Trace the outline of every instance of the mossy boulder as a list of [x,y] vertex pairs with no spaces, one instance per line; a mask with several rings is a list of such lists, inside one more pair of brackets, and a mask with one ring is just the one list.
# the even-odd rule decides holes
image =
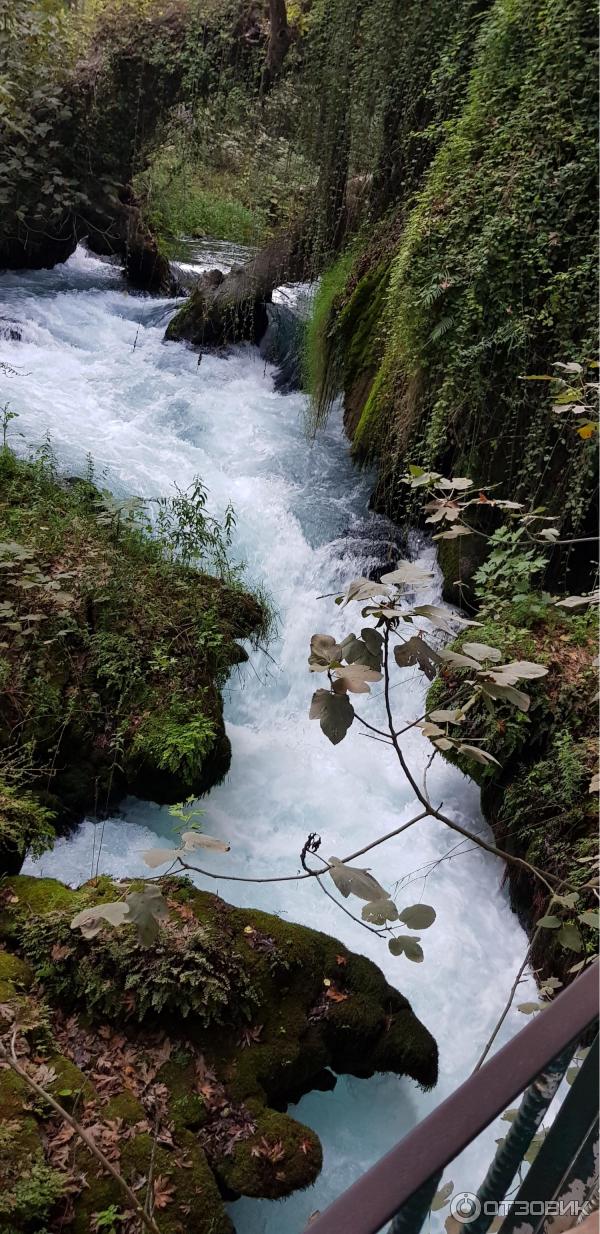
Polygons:
[[[597,841],[597,796],[588,789],[597,764],[597,668],[597,614],[593,611],[574,616],[534,598],[503,606],[496,616],[485,618],[476,639],[502,651],[502,662],[529,660],[548,668],[546,677],[523,683],[531,702],[526,713],[499,702],[491,712],[479,703],[459,729],[464,740],[475,736],[498,761],[500,767],[485,767],[451,750],[442,755],[480,783],[482,808],[500,848],[580,890],[577,910],[553,902],[550,914],[568,922],[578,913],[595,907],[593,890],[584,886],[592,878]],[[577,920],[575,941],[577,949],[562,944],[563,934],[551,929],[541,930],[534,943],[530,960],[541,976],[555,975],[564,982],[572,979],[571,967],[597,951],[597,932]],[[531,935],[539,918],[548,914],[548,892],[538,878],[523,867],[506,864],[512,904]],[[427,710],[459,706],[472,692],[466,671],[444,666],[428,692]],[[463,643],[474,638],[467,630],[450,647],[460,652]]]
[[[232,667],[247,656],[237,640],[264,634],[268,617],[263,603],[245,591],[225,562],[226,535],[203,511],[203,497],[160,509],[158,526],[153,529],[141,503],[118,502],[85,479],[66,482],[58,476],[51,458],[25,463],[5,448],[0,451],[0,742],[6,770],[0,781],[0,872],[17,873],[26,851],[37,854],[50,844],[55,830],[75,824],[87,813],[103,814],[128,791],[167,804],[206,792],[227,774],[231,747],[224,726],[221,690]],[[20,786],[20,767],[27,766],[26,788]]]
[[[314,1087],[332,1087],[337,1071],[366,1077],[380,1070],[410,1076],[427,1088],[437,1079],[437,1050],[433,1038],[375,965],[328,936],[257,911],[237,909],[179,879],[160,880],[170,914],[155,943],[144,951],[131,927],[107,928],[89,941],[69,927],[75,912],[119,898],[133,887],[98,879],[73,892],[56,881],[16,877],[4,883],[0,919],[0,967],[14,1023],[20,1025],[22,1000],[27,998],[45,1087],[98,1136],[132,1186],[151,1169],[159,1197],[155,1211],[161,1234],[176,1234],[182,1221],[195,1234],[230,1234],[232,1227],[219,1195],[279,1198],[314,1182],[323,1162],[318,1136],[286,1112],[286,1105]],[[71,1188],[69,1202],[57,1189],[51,1213],[67,1215],[74,1234],[88,1234],[94,1214],[123,1201],[118,1189],[78,1145],[75,1171],[88,1185]],[[42,1165],[55,1169],[56,1123],[51,1111],[34,1102],[29,1112],[26,1085],[9,1070],[0,1072],[0,1120],[26,1120]],[[143,969],[150,997],[142,997],[139,977]],[[28,1228],[15,1216],[15,1234]],[[24,1018],[25,1041],[33,1040]]]

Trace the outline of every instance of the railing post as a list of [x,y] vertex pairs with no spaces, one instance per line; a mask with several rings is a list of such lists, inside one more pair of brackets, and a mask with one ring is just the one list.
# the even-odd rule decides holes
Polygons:
[[498,1203],[504,1199],[514,1178],[523,1162],[525,1154],[530,1146],[557,1091],[577,1046],[575,1041],[545,1068],[525,1092],[514,1120],[510,1125],[503,1143],[499,1145],[491,1165],[482,1184],[477,1192],[477,1199],[481,1207],[480,1214],[464,1225],[464,1234],[485,1234],[494,1219],[493,1203]]
[[408,1199],[393,1219],[388,1234],[419,1234],[430,1210],[433,1199],[437,1191],[443,1171],[440,1171],[425,1183],[415,1192]]
[[[587,1055],[551,1126],[548,1134],[523,1182],[501,1227],[501,1234],[516,1234],[524,1227],[533,1234],[540,1234],[550,1220],[546,1213],[540,1213],[540,1202],[562,1202],[563,1207],[576,1203],[582,1211],[597,1185],[598,1103],[599,1040],[597,1034]],[[524,1212],[536,1203],[536,1212]],[[574,1225],[577,1214],[573,1214],[568,1223]]]

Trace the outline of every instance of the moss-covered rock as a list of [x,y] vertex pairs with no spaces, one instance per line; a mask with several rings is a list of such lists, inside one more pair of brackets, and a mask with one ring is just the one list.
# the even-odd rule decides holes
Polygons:
[[[550,914],[566,922],[576,919],[578,912],[595,908],[593,891],[582,886],[591,878],[597,839],[597,796],[588,789],[597,764],[597,721],[596,692],[597,616],[593,611],[577,616],[528,600],[503,607],[499,616],[487,618],[477,633],[477,640],[500,649],[503,662],[526,660],[544,665],[549,671],[541,680],[524,682],[532,703],[526,713],[506,704],[497,704],[491,712],[479,703],[459,729],[464,740],[475,736],[498,761],[501,767],[484,767],[450,750],[443,755],[480,783],[482,807],[501,848],[581,890],[577,909],[554,902]],[[564,981],[572,979],[571,967],[597,950],[597,932],[577,920],[578,949],[563,945],[565,935],[550,929],[541,929],[533,945],[532,964],[544,977],[552,973]],[[513,905],[531,935],[539,918],[548,914],[548,890],[526,869],[508,863],[507,872]],[[462,670],[445,666],[428,692],[428,710],[458,706],[472,691]],[[467,631],[451,645],[457,651],[471,636]]]
[[[4,884],[0,932],[0,968],[13,1017],[31,1042],[22,1002],[27,998],[45,1088],[95,1132],[131,1185],[151,1171],[162,1203],[155,1211],[161,1234],[176,1234],[182,1221],[197,1234],[231,1234],[219,1194],[277,1198],[313,1183],[321,1167],[321,1146],[315,1133],[285,1112],[286,1105],[314,1087],[329,1087],[340,1070],[367,1077],[380,1069],[410,1076],[427,1088],[437,1081],[436,1042],[372,961],[349,952],[337,940],[258,911],[237,909],[177,878],[160,881],[171,914],[156,943],[143,951],[132,928],[106,929],[89,941],[69,927],[76,911],[112,900],[132,889],[103,878],[72,892],[55,881],[16,877]],[[10,1071],[0,1071],[0,1120],[28,1119],[37,1161],[53,1170],[56,1122],[44,1102],[29,1104],[27,1085]],[[122,1200],[118,1189],[78,1145],[75,1177],[85,1176],[86,1186],[75,1184],[67,1212],[59,1189],[53,1200],[57,1214],[69,1214],[74,1234],[87,1234],[95,1214]],[[143,970],[150,997],[142,999],[132,975]],[[16,1234],[28,1228],[14,1216]]]
[[[6,448],[0,451],[0,746],[8,770],[0,782],[0,869],[15,873],[28,849],[37,854],[52,841],[53,826],[71,825],[88,812],[101,813],[128,790],[161,802],[175,802],[206,791],[227,773],[231,752],[223,721],[221,689],[232,666],[246,656],[237,640],[264,632],[267,615],[263,605],[243,589],[225,562],[226,537],[203,511],[203,503],[181,495],[177,508],[163,503],[153,532],[142,507],[115,501],[86,480],[60,481],[51,458],[32,463],[20,461]],[[14,788],[24,758],[28,769],[26,790]],[[185,563],[194,559],[218,572],[211,574]]]

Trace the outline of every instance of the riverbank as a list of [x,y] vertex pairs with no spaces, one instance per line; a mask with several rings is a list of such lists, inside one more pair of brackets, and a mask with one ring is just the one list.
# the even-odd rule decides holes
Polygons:
[[27,850],[37,855],[52,844],[55,833],[80,821],[87,812],[101,817],[127,793],[137,790],[155,801],[174,803],[206,792],[226,775],[232,757],[223,719],[221,690],[233,666],[248,658],[238,639],[260,639],[267,634],[270,616],[264,603],[243,589],[239,573],[227,564],[227,533],[207,512],[202,487],[153,507],[135,499],[118,499],[94,485],[92,470],[87,478],[62,478],[48,444],[30,461],[19,459],[7,446],[0,450],[0,612],[2,692],[0,698],[0,869],[18,870]]

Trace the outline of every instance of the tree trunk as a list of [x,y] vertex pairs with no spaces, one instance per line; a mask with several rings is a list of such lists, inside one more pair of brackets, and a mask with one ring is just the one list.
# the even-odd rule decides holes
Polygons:
[[292,40],[292,36],[287,17],[286,0],[269,0],[270,33],[265,65],[263,71],[261,83],[261,94],[265,94],[271,87],[279,73]]

